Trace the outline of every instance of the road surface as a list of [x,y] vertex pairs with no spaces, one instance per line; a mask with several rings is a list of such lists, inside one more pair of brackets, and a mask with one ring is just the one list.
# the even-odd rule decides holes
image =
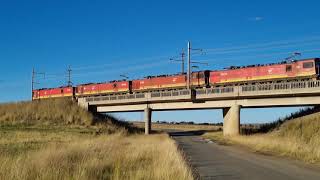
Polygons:
[[174,138],[187,156],[192,166],[194,167],[201,179],[242,180],[316,180],[320,180],[320,168],[309,165],[306,165],[300,162],[277,157],[269,156],[250,152],[247,150],[233,146],[227,146],[219,145],[211,141],[203,139],[200,135],[202,133],[186,132],[177,133],[172,132],[168,133]]

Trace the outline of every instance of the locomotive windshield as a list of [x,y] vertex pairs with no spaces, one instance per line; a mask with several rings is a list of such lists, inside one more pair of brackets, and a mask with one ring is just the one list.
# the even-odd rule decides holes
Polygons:
[[313,66],[313,62],[307,62],[303,63],[303,68],[312,68]]

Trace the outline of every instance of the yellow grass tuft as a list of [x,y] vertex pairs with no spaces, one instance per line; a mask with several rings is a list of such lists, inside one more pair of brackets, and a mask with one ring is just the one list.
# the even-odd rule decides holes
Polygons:
[[0,127],[12,128],[16,128],[21,127],[21,128],[30,127],[50,127],[48,128],[57,127],[77,127],[81,128],[85,127],[94,128],[98,134],[105,133],[109,134],[119,132],[137,133],[141,131],[140,129],[132,127],[128,122],[120,121],[113,117],[109,115],[103,115],[93,114],[78,106],[76,102],[75,102],[70,99],[65,99],[51,99],[38,101],[28,102],[23,102],[3,104],[0,105]]
[[56,99],[45,101],[14,103],[10,104],[0,105],[0,179],[16,180],[23,179],[91,179],[149,179],[193,179],[191,171],[178,150],[174,141],[165,134],[154,135],[148,136],[132,133],[126,123],[118,121],[109,116],[95,116],[78,107],[74,102],[61,99]]
[[[191,172],[178,151],[174,141],[170,139],[166,134],[149,136],[139,135],[125,136],[121,134],[94,136],[68,132],[54,133],[46,133],[42,134],[36,131],[31,133],[14,131],[10,136],[14,137],[11,141],[4,138],[0,138],[0,146],[2,151],[0,155],[0,179],[193,179]],[[18,146],[20,151],[15,151]],[[8,152],[3,151],[6,147]]]
[[208,133],[203,136],[213,139],[221,143],[225,143],[238,144],[246,146],[258,152],[268,153],[283,156],[289,157],[311,163],[316,163],[320,162],[320,113],[314,114],[288,121],[281,126],[278,130],[265,134],[248,135],[248,136],[223,137],[221,132],[217,133]]
[[33,124],[51,125],[62,124],[71,124],[88,125],[92,122],[93,116],[89,113],[83,109],[79,107],[76,103],[68,99],[50,99],[46,100],[29,102],[21,102],[4,104],[0,105],[0,123],[20,124],[24,124],[28,125]]

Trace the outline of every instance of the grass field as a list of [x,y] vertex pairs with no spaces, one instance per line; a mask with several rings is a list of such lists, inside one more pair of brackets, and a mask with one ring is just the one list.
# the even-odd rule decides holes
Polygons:
[[[149,136],[141,135],[138,130],[133,132],[129,130],[127,125],[107,118],[99,120],[81,109],[71,102],[64,102],[59,100],[52,102],[43,102],[35,104],[28,103],[24,103],[0,105],[0,179],[94,179],[193,179],[191,171],[177,147],[174,141],[169,138],[166,134],[157,134]],[[61,104],[68,105],[64,109]],[[55,114],[50,113],[52,107]],[[24,108],[20,112],[19,108]]]
[[[152,129],[155,130],[173,130],[190,131],[201,130],[212,131],[216,131],[223,128],[221,127],[223,126],[210,125],[206,125],[188,124],[172,124],[156,123],[152,122]],[[144,128],[144,122],[133,122],[133,125],[140,128]]]
[[310,163],[320,163],[320,113],[317,113],[309,115],[303,117],[288,121],[283,124],[277,129],[276,129],[271,132],[263,134],[258,134],[246,136],[223,137],[222,132],[208,133],[205,134],[204,137],[212,139],[220,143],[227,144],[239,144],[248,147],[254,151],[288,157],[301,160]]

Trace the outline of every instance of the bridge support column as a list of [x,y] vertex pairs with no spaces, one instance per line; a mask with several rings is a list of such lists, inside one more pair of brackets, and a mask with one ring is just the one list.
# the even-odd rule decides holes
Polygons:
[[229,108],[224,108],[223,111],[224,122],[223,125],[223,135],[226,136],[230,136],[239,135],[240,133],[240,112],[241,106],[239,105],[233,105]]
[[89,109],[89,103],[85,101],[85,98],[79,98],[78,101],[78,105],[88,111]]
[[152,110],[151,108],[147,108],[144,110],[144,114],[145,128],[145,134],[150,134],[151,130],[151,122],[152,114]]

